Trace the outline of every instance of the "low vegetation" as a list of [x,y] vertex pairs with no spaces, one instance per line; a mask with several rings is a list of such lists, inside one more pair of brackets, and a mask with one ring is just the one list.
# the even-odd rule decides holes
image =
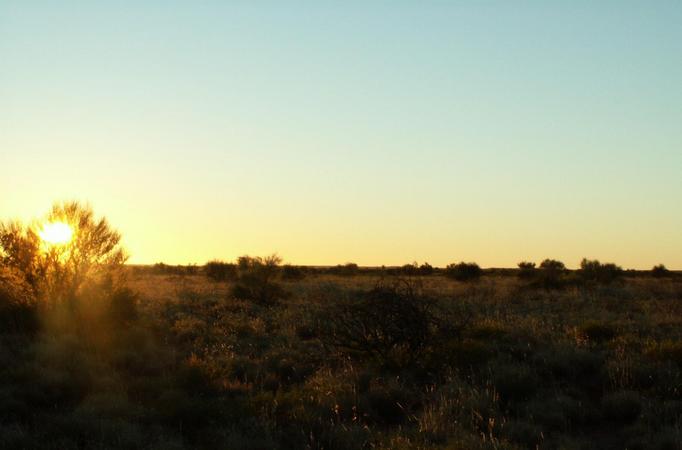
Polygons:
[[280,257],[241,257],[235,262],[213,261],[203,266],[126,267],[118,234],[82,204],[57,205],[48,219],[65,221],[79,230],[70,244],[45,248],[31,226],[8,222],[0,226],[0,449],[480,449],[679,449],[682,441],[682,278],[664,268],[635,274],[614,265],[585,260],[578,271],[569,271],[560,261],[522,262],[517,271],[487,271],[470,262],[439,269],[417,263],[395,268],[366,269],[350,264],[325,269],[283,265]]

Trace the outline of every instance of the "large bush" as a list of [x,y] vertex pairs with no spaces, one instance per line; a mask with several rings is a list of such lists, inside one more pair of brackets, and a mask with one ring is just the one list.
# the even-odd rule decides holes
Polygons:
[[38,228],[34,226],[26,226],[14,221],[0,226],[0,261],[5,266],[18,270],[44,301],[55,303],[74,300],[88,283],[114,289],[121,283],[123,274],[122,267],[127,257],[120,243],[121,235],[111,228],[105,218],[96,219],[91,208],[76,202],[65,202],[54,205],[42,222],[47,223],[59,222],[68,225],[73,232],[70,241],[59,244],[49,244],[40,240]]

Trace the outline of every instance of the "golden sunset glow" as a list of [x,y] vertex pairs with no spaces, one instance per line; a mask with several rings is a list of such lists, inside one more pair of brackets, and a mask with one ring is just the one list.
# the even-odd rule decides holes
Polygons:
[[40,237],[44,242],[54,245],[62,245],[68,243],[72,238],[73,234],[73,230],[67,223],[60,222],[45,223],[42,228],[38,233]]

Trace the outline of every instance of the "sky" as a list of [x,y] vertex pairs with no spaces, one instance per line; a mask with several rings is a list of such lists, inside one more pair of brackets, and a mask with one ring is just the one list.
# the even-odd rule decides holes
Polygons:
[[201,264],[211,259],[277,253],[290,263],[321,265],[355,262],[361,265],[395,265],[418,261],[440,266],[459,261],[475,261],[485,267],[512,267],[522,260],[559,259],[574,268],[583,257],[612,261],[628,268],[648,268],[657,263],[682,270],[682,2],[676,1],[259,1],[121,1],[117,2],[1,0],[0,5],[0,219],[29,219],[43,215],[54,201],[77,200],[88,203],[121,232],[132,263]]

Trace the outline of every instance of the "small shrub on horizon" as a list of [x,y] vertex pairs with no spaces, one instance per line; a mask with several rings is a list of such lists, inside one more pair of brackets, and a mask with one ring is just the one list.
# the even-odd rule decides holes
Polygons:
[[523,261],[518,263],[518,267],[519,269],[518,273],[518,277],[525,279],[532,278],[536,273],[536,263],[532,262]]
[[662,264],[657,264],[659,265],[655,265],[651,270],[651,273],[653,277],[660,278],[665,277],[670,275],[670,271],[666,268],[666,266]]
[[583,258],[580,265],[580,269],[579,273],[582,279],[586,281],[601,283],[610,283],[624,274],[623,269],[619,266],[613,263],[601,263],[597,260],[590,260]]
[[560,261],[551,259],[545,259],[540,264],[536,283],[540,286],[546,289],[556,289],[561,288],[564,284],[563,276],[566,271],[564,263]]
[[279,265],[282,261],[280,257],[276,255],[272,255],[267,257],[257,257],[243,256],[238,259],[238,275],[234,285],[232,288],[231,293],[235,298],[253,301],[262,305],[272,305],[279,301],[287,297],[287,293],[275,279],[280,269]]
[[408,276],[414,276],[418,274],[419,272],[419,268],[418,264],[415,262],[411,264],[406,264],[401,267],[399,272],[403,275]]
[[205,264],[204,268],[204,272],[207,277],[215,281],[222,281],[235,280],[237,277],[237,265],[232,263],[228,263],[218,260],[212,260]]
[[419,266],[419,274],[427,276],[433,274],[435,270],[429,263],[425,262]]
[[344,276],[353,276],[358,274],[359,270],[359,266],[355,263],[350,262],[342,265],[338,265],[330,270],[334,274]]
[[445,269],[445,276],[460,281],[471,281],[476,280],[480,278],[482,274],[482,269],[474,262],[469,263],[461,262],[457,264],[449,264]]

